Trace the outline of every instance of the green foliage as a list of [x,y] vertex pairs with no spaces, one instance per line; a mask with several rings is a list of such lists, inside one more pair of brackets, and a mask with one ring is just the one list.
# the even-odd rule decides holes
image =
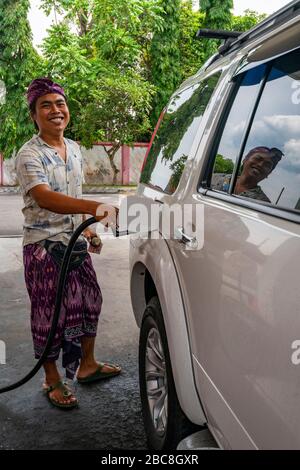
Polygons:
[[94,88],[95,84],[96,75],[105,70],[105,64],[102,64],[102,71],[98,62],[96,67],[93,61],[88,60],[86,49],[81,48],[79,37],[69,31],[69,27],[65,24],[60,24],[49,29],[49,33],[43,44],[43,50],[46,61],[44,75],[50,77],[55,81],[59,82],[64,88],[67,96],[71,115],[71,125],[68,131],[68,136],[76,140],[80,140],[80,135],[74,133],[74,126],[80,117],[80,112],[89,102],[89,91]]
[[104,77],[95,78],[95,86],[88,91],[88,104],[80,110],[80,119],[76,121],[74,128],[75,132],[80,136],[82,144],[89,149],[95,141],[103,140],[120,144],[133,144],[139,134],[144,132],[149,129],[149,123],[148,114],[150,110],[151,98],[151,89],[146,81],[142,81],[140,77],[133,72],[129,72],[121,76],[112,72]]
[[[93,141],[101,139],[125,143],[133,143],[141,133],[145,133],[150,127],[148,117],[151,97],[154,89],[136,69],[141,52],[141,47],[137,40],[140,29],[144,30],[152,22],[146,16],[154,2],[137,0],[86,0],[82,2],[63,0],[53,0],[52,5],[65,10],[66,18],[62,23],[51,28],[44,44],[43,51],[47,60],[47,73],[65,86],[73,121],[69,132],[74,138],[79,139],[89,148]],[[78,23],[85,9],[88,26],[84,35],[71,33],[68,18]],[[152,20],[155,21],[155,9],[152,13]],[[88,43],[88,47],[84,48],[83,43]],[[49,7],[48,0],[44,6]],[[127,118],[127,129],[124,124]]]
[[[171,183],[174,184],[181,175],[180,170],[183,170],[186,159],[186,155],[180,155],[178,159],[178,164],[172,161],[179,148],[181,141],[195,119],[203,114],[219,79],[219,75],[215,75],[199,83],[198,87],[192,90],[188,98],[182,103],[182,97],[178,96],[174,96],[164,116],[154,140],[145,165],[141,178],[141,182],[145,183],[149,182],[158,157],[161,152],[161,157],[162,161],[167,161],[172,162],[170,167],[174,172]],[[178,100],[180,104],[178,107]]]
[[196,73],[204,62],[204,52],[203,47],[200,41],[196,39],[196,33],[203,25],[205,15],[198,11],[194,11],[192,8],[192,0],[182,0],[180,10],[179,46],[180,54],[181,73],[183,80]]
[[[222,29],[226,30],[231,28],[231,24],[232,16],[231,10],[233,9],[233,0],[201,0],[200,7],[201,5],[201,11],[205,14],[204,25],[205,28],[214,29]],[[221,42],[216,40],[210,40],[204,39],[200,41],[202,42],[205,53],[205,57],[207,58],[216,52],[218,47]]]
[[[201,0],[202,11],[192,11],[192,0],[41,0],[42,9],[48,14],[54,10],[56,14],[56,24],[51,27],[43,44],[43,57],[36,52],[32,45],[32,38],[27,16],[30,0],[0,0],[0,127],[0,149],[7,158],[33,135],[34,127],[30,120],[25,96],[28,85],[34,77],[48,76],[65,86],[72,119],[66,135],[82,142],[89,148],[95,140],[114,141],[113,152],[123,143],[131,144],[136,140],[149,140],[150,131],[154,126],[160,113],[181,81],[197,72],[210,52],[202,41],[195,40],[195,34],[200,27],[230,28],[243,31],[262,20],[263,16],[249,10],[245,16],[232,17],[230,11],[232,0]],[[4,82],[6,93],[4,103],[1,83]],[[174,146],[180,136],[180,132],[174,138]]]
[[158,0],[158,4],[162,7],[161,17],[163,21],[161,27],[155,29],[151,45],[150,53],[151,73],[151,82],[155,85],[157,92],[153,100],[151,118],[152,125],[155,125],[162,110],[167,103],[170,97],[182,79],[180,63],[179,36],[180,14],[180,0]]
[[114,161],[114,157],[121,144],[126,144],[131,145],[137,140],[137,136],[144,133],[149,130],[150,125],[148,116],[151,104],[151,94],[152,88],[146,81],[142,81],[140,77],[133,72],[128,72],[122,75],[111,71],[111,75],[101,76],[95,79],[94,86],[90,88],[87,98],[87,105],[82,107],[79,114],[80,118],[75,121],[73,128],[74,133],[80,138],[81,144],[90,149],[95,141],[105,141],[112,142],[113,145],[107,153],[114,173],[114,183],[116,183],[117,170]]
[[104,54],[104,58],[115,64],[120,68],[134,68],[139,66],[143,52],[143,49],[149,40],[154,27],[161,27],[162,22],[159,16],[160,10],[157,5],[157,0],[106,0],[103,2],[98,2],[95,11],[94,18],[95,26],[93,32],[93,36],[96,45]]
[[231,29],[236,31],[240,31],[243,32],[248,30],[255,26],[257,24],[265,19],[267,15],[265,14],[260,14],[256,12],[249,9],[248,9],[244,12],[244,16],[233,16],[231,23]]
[[72,2],[73,1],[65,0],[41,0],[41,7],[47,15],[51,15],[50,14],[53,9],[56,13],[58,13],[62,14],[65,10],[65,8],[68,8]]
[[[155,89],[146,79],[140,67],[140,59],[142,55],[142,47],[138,40],[142,31],[146,31],[155,20],[156,9],[150,10],[155,1],[133,0],[86,0],[82,2],[63,0],[57,0],[51,4],[61,12],[64,8],[65,18],[61,23],[51,28],[43,48],[47,63],[47,72],[54,79],[62,83],[66,91],[72,119],[68,133],[69,137],[79,140],[89,149],[95,141],[103,140],[112,142],[113,146],[107,151],[116,181],[117,169],[114,162],[114,156],[120,146],[125,143],[130,145],[142,135],[146,135],[150,128],[149,116],[151,99]],[[77,24],[77,33],[70,32],[70,22]],[[151,11],[151,20],[146,15]],[[49,4],[45,2],[47,9]]]
[[5,158],[10,158],[14,151],[19,149],[32,135],[34,128],[28,117],[29,115],[25,95],[27,87],[31,80],[41,69],[41,62],[31,43],[32,39],[29,24],[27,20],[27,13],[29,9],[29,0],[0,0],[0,48],[1,52],[0,61],[0,79],[4,85],[6,90],[5,101],[1,99],[0,110],[0,150],[4,155]]
[[[217,29],[232,30],[244,32],[251,28],[264,19],[267,16],[264,14],[259,14],[256,12],[249,9],[245,11],[244,15],[240,16],[233,16],[231,11],[233,8],[233,0],[201,0],[200,4],[201,8],[200,10],[205,16],[201,27],[212,29]],[[202,39],[200,40],[205,60],[215,53],[220,45],[222,41]]]
[[133,68],[140,64],[141,55],[143,54],[142,47],[150,43],[152,31],[154,27],[160,28],[162,21],[159,15],[161,9],[157,4],[157,0],[47,0],[42,1],[44,11],[49,14],[53,7],[59,13],[64,13],[64,19],[65,23],[77,27],[77,34],[81,39],[80,44],[85,46],[88,50],[91,57],[96,49],[97,53],[101,52],[102,58],[107,60],[116,65],[119,69],[128,67]]
[[176,189],[180,181],[182,174],[183,173],[188,156],[183,154],[181,157],[170,165],[170,169],[172,170],[172,174],[168,185],[168,192],[173,193]]
[[225,158],[220,154],[218,154],[215,161],[214,169],[214,173],[218,173],[231,174],[233,173],[234,165],[233,161],[231,159]]
[[227,29],[231,22],[231,15],[232,15],[231,11],[233,8],[233,0],[201,0],[201,10],[205,15],[205,25],[210,28],[217,29]]

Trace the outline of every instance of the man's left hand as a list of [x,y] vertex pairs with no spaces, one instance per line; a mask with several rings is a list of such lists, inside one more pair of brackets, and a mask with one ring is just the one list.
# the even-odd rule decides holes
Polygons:
[[86,238],[89,243],[90,243],[93,237],[97,237],[97,233],[92,229],[86,228],[88,229],[85,229],[82,233],[82,235]]

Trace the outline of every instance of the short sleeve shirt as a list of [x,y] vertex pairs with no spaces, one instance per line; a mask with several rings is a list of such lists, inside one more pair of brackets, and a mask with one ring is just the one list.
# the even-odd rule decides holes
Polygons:
[[45,142],[39,136],[35,136],[23,146],[18,153],[16,159],[16,170],[24,202],[24,207],[22,210],[24,217],[24,231],[23,246],[41,241],[46,239],[56,241],[60,241],[67,245],[72,234],[82,221],[82,214],[58,214],[39,207],[35,200],[30,195],[29,191],[36,186],[42,184],[47,184],[52,191],[59,192],[74,198],[82,198],[82,184],[83,180],[82,159],[80,148],[76,142],[68,139],[64,139],[66,146],[67,157],[65,163],[56,150]]
[[[259,185],[258,185],[253,188],[249,189],[238,194],[240,196],[258,200],[269,203],[271,202],[270,200],[263,191]],[[230,179],[231,181],[230,175],[218,174],[215,175],[218,176],[218,177],[216,181],[213,185],[213,189],[215,189],[221,191],[228,192],[230,185]]]

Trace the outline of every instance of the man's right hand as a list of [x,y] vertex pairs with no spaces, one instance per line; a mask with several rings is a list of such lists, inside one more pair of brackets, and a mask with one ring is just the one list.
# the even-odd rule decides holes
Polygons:
[[104,227],[113,229],[117,227],[118,225],[118,221],[119,209],[116,207],[106,204],[99,204],[97,208],[95,217],[97,221],[104,225]]

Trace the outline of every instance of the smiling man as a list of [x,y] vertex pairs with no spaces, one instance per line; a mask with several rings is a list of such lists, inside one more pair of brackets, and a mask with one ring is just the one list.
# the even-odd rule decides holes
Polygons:
[[249,151],[247,155],[244,157],[241,175],[237,179],[234,194],[236,194],[244,197],[248,197],[270,203],[270,200],[258,184],[269,176],[276,167],[284,154],[278,148],[270,148],[263,146],[256,147]]
[[[23,254],[26,285],[31,302],[31,326],[35,355],[38,360],[44,350],[51,325],[54,311],[57,281],[62,258],[71,236],[82,221],[84,214],[89,214],[101,221],[110,219],[114,221],[114,208],[99,216],[99,202],[82,199],[82,158],[79,146],[74,141],[64,138],[64,132],[70,120],[69,111],[63,87],[47,78],[41,78],[33,81],[28,88],[27,97],[31,118],[39,132],[19,150],[16,160],[16,169],[24,201],[24,227]],[[98,322],[102,303],[102,297],[85,239],[82,235],[74,247],[75,255],[71,260],[64,293],[60,318],[52,348],[44,365],[46,377],[44,387],[51,404],[61,408],[72,408],[78,405],[77,399],[68,387],[63,383],[56,364],[61,348],[63,349],[63,365],[67,371],[67,377],[72,378],[77,370],[77,379],[79,383],[89,383],[119,374],[121,370],[118,366],[96,362],[94,355],[94,348]],[[83,235],[89,239],[96,234],[88,228]]]

